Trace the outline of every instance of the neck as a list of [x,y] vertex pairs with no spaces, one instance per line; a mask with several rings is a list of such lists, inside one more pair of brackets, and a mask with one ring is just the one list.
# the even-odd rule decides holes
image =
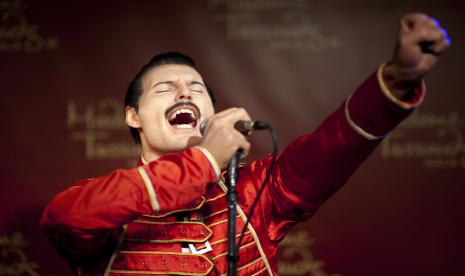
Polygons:
[[142,162],[145,164],[149,163],[160,158],[162,155],[163,154],[159,154],[148,151],[143,151],[141,155]]

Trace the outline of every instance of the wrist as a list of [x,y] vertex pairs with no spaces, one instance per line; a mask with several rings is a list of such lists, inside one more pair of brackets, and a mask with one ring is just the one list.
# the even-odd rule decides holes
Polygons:
[[425,94],[425,85],[423,79],[419,84],[415,84],[407,89],[400,89],[392,86],[392,82],[389,87],[387,81],[384,75],[385,66],[386,68],[387,64],[383,64],[378,68],[377,75],[378,83],[384,95],[392,102],[403,109],[411,109],[421,104]]
[[421,86],[422,81],[422,77],[417,76],[412,74],[409,69],[404,69],[392,63],[388,63],[382,67],[381,75],[384,82],[387,87],[391,92],[394,97],[401,101],[410,101],[415,97],[416,93],[416,89]]

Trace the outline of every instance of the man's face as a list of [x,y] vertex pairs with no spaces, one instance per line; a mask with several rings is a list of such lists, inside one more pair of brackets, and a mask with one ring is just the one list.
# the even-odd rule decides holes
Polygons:
[[140,98],[138,112],[131,108],[127,108],[126,113],[126,120],[128,124],[133,127],[139,128],[143,153],[146,160],[151,161],[166,153],[183,150],[187,147],[189,139],[194,136],[200,136],[199,127],[201,121],[214,114],[213,105],[202,78],[196,70],[186,65],[169,64],[156,67],[146,73],[142,81],[143,93]]

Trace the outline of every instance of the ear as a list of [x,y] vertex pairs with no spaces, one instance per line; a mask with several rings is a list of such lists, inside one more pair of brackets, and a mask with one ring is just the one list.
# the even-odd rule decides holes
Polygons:
[[127,125],[133,128],[139,128],[141,127],[137,112],[134,107],[127,106],[125,112],[125,120]]

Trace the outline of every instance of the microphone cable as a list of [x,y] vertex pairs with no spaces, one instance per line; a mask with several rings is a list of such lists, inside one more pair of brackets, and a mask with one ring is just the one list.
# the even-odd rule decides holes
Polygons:
[[267,128],[270,132],[272,140],[272,156],[270,164],[267,169],[266,176],[262,183],[252,204],[245,223],[242,229],[236,248],[236,256],[239,256],[239,252],[242,241],[248,225],[253,214],[254,210],[263,191],[270,177],[274,167],[277,158],[278,152],[278,148],[277,135],[273,128],[268,124]]

